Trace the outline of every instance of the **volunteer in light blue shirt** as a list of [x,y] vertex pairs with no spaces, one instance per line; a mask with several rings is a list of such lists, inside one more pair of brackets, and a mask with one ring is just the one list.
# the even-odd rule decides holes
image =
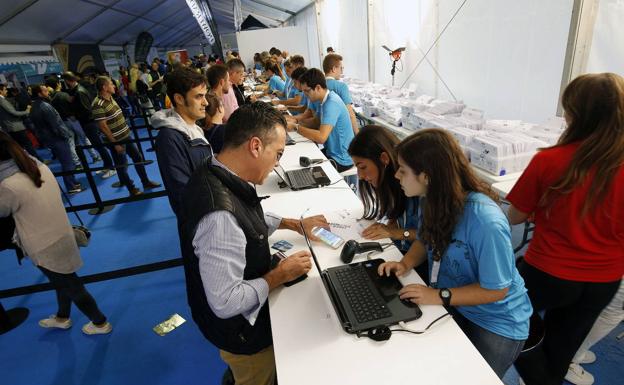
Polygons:
[[353,107],[353,101],[347,84],[339,80],[342,78],[344,70],[342,56],[335,54],[327,54],[323,61],[323,70],[325,74],[328,89],[335,92],[342,100],[346,106],[348,111],[354,133],[357,134],[359,130],[358,124]]
[[271,93],[274,91],[278,91],[283,93],[285,85],[283,80],[279,77],[278,72],[277,66],[275,64],[271,63],[267,64],[265,70],[267,78],[269,79],[268,84],[268,92]]
[[424,305],[441,304],[447,307],[462,330],[499,377],[502,377],[518,356],[528,336],[532,307],[522,278],[516,268],[509,223],[503,212],[493,199],[498,199],[475,174],[456,140],[443,129],[427,129],[419,131],[402,141],[397,147],[399,168],[396,174],[407,197],[421,197],[417,244],[424,245],[420,254],[409,253],[399,262],[388,262],[380,266],[380,274],[402,274],[427,259],[429,263],[431,287],[413,283],[406,286],[399,292],[401,299]]
[[[310,69],[299,79],[302,89],[311,103],[320,103],[320,128],[317,130],[294,123],[289,124],[289,128],[297,130],[303,136],[317,143],[324,145],[326,155],[337,163],[336,168],[340,173],[353,167],[353,163],[348,152],[348,147],[354,136],[348,112],[344,104],[338,95],[327,89],[325,78],[324,74],[320,70],[313,68]],[[314,106],[309,107],[311,110]]]

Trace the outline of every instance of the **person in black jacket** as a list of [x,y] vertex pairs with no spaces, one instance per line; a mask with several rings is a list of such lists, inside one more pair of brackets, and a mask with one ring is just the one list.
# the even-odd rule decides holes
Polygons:
[[[74,165],[68,141],[70,134],[69,130],[63,122],[59,114],[49,102],[49,91],[47,87],[43,85],[33,85],[32,90],[34,97],[30,114],[36,130],[37,136],[45,145],[51,149],[55,157],[60,161],[63,172],[70,172],[74,170]],[[77,182],[73,174],[62,176],[66,188],[69,193],[78,193],[85,190],[81,184]]]
[[205,337],[220,350],[221,357],[231,369],[236,384],[274,385],[276,374],[267,297],[270,291],[306,273],[311,267],[310,253],[306,250],[299,251],[273,265],[268,240],[270,234],[277,229],[288,229],[301,232],[301,225],[308,231],[315,226],[329,227],[323,215],[298,220],[283,218],[263,211],[260,201],[252,184],[262,184],[276,165],[285,148],[286,123],[281,114],[266,103],[257,102],[237,109],[228,121],[223,150],[199,166],[186,186],[182,203],[181,239],[188,297],[193,319]]
[[93,99],[90,93],[83,86],[78,83],[79,78],[71,72],[67,70],[62,76],[68,88],[68,93],[71,98],[71,104],[74,116],[76,117],[83,129],[86,135],[99,154],[104,164],[104,168],[108,170],[102,174],[102,178],[106,179],[116,174],[113,164],[112,158],[110,154],[103,145],[100,135],[100,131],[98,125],[93,119],[91,115],[91,106]]
[[206,158],[212,156],[212,152],[209,142],[205,137],[202,128],[197,125],[196,121],[204,118],[207,102],[205,97],[207,92],[206,79],[201,75],[188,68],[180,68],[167,75],[167,94],[171,101],[173,108],[159,111],[152,116],[152,125],[160,131],[156,141],[156,154],[161,175],[169,200],[172,209],[178,218],[182,199],[182,191],[196,167]]

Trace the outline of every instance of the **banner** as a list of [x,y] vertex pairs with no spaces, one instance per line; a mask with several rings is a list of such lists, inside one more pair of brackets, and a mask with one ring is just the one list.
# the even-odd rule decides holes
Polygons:
[[98,45],[78,44],[68,44],[68,62],[65,68],[70,71],[86,74],[92,73],[100,71],[105,71],[105,67],[100,52]]
[[134,57],[135,63],[147,63],[147,57],[154,40],[152,35],[147,32],[141,32],[138,36],[135,44]]
[[217,26],[214,20],[207,0],[185,0],[195,19],[196,19],[208,42],[211,46],[212,52],[219,52],[222,56],[223,52],[220,40],[218,37],[218,33]]

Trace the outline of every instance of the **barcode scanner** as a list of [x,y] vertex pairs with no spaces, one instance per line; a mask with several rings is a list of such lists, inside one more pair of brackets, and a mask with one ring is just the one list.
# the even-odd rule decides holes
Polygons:
[[354,240],[350,240],[345,243],[342,250],[340,257],[343,262],[347,264],[351,263],[355,255],[358,254],[370,251],[376,251],[383,252],[383,246],[378,242],[365,242],[359,243]]
[[299,159],[299,162],[300,166],[305,167],[309,167],[323,162],[323,159],[311,159],[305,156],[301,156]]

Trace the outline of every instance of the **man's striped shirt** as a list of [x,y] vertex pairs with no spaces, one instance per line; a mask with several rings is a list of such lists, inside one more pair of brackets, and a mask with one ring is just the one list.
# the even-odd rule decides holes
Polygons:
[[[93,119],[97,122],[103,120],[105,120],[115,140],[124,140],[129,136],[130,131],[125,118],[121,109],[112,97],[110,100],[106,100],[99,95],[92,101],[92,113]],[[103,137],[104,141],[108,141],[108,138],[104,135]]]

